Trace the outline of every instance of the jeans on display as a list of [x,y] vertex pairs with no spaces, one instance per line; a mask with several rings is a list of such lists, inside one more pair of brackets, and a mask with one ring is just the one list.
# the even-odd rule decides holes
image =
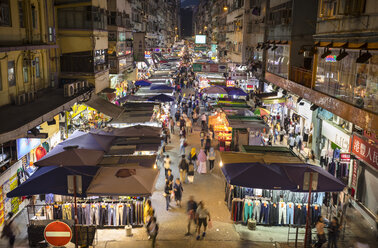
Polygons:
[[248,221],[248,219],[252,218],[253,212],[253,204],[252,200],[245,200],[244,205],[244,220],[246,224]]
[[294,224],[299,225],[301,225],[306,224],[302,222],[302,217],[303,205],[301,204],[295,204],[294,215]]
[[311,223],[315,223],[319,215],[320,217],[321,213],[321,207],[317,205],[313,205],[315,206],[311,206],[311,219],[312,217]]
[[125,208],[124,204],[120,203],[118,205],[117,203],[116,212],[116,225],[122,225],[124,224],[123,220],[124,208]]
[[272,203],[270,206],[270,210],[269,217],[270,221],[269,222],[270,225],[276,225],[278,224],[279,212],[279,208],[277,203]]
[[286,203],[284,202],[279,202],[279,219],[278,224],[286,224]]
[[108,221],[107,210],[107,206],[104,204],[103,203],[100,207],[99,225],[102,226],[107,225]]
[[62,207],[59,205],[54,205],[53,208],[53,219],[62,219]]
[[257,199],[254,203],[253,215],[255,220],[259,223],[260,221],[260,216],[261,206],[261,202],[258,200]]
[[46,213],[46,219],[50,220],[54,219],[53,216],[53,206],[46,205],[48,206],[45,207]]
[[99,225],[99,204],[91,204],[90,211],[90,224],[94,224]]
[[77,214],[78,222],[79,224],[83,224],[82,221],[82,209],[80,205],[78,205],[77,208]]
[[117,206],[113,204],[109,204],[108,207],[108,225],[114,225],[115,227],[116,223],[116,212],[115,207]]
[[71,208],[71,204],[64,204],[62,207],[63,217],[62,215],[63,219],[73,219]]
[[268,224],[269,224],[269,203],[265,201],[264,201],[261,206],[261,223]]
[[87,204],[83,204],[82,207],[82,224],[87,225],[91,224],[90,223],[90,206]]
[[287,214],[286,212],[287,221],[286,219],[286,224],[292,224],[290,225],[294,224],[294,204],[291,202],[290,202],[286,204]]

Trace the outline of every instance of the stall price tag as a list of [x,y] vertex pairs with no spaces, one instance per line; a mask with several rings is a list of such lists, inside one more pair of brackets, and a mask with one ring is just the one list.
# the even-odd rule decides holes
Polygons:
[[281,208],[285,207],[284,206],[284,203],[281,203]]
[[291,208],[291,204],[289,204],[289,208]]
[[301,209],[301,205],[299,204],[298,203],[298,208]]
[[274,202],[273,206],[276,207],[276,204]]
[[264,207],[268,206],[266,205],[268,204],[264,203]]
[[102,209],[103,207],[105,210],[106,206],[107,205],[102,205]]
[[256,206],[259,206],[259,204],[260,203],[256,202]]
[[315,210],[319,209],[318,208],[317,204],[316,206],[315,204]]

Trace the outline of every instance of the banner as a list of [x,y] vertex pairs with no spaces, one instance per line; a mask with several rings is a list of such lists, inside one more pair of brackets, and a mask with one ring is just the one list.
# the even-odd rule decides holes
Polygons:
[[134,61],[139,62],[143,62],[145,57],[145,32],[137,32],[133,34],[133,43],[134,57]]
[[358,136],[354,134],[353,136],[352,153],[356,155],[359,159],[363,161],[367,164],[371,166],[376,169],[378,169],[378,149],[376,145],[375,144],[371,144]]

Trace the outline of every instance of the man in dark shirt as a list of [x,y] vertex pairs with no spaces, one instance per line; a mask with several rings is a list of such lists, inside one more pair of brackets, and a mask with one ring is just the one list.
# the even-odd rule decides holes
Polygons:
[[197,204],[194,200],[193,196],[190,196],[187,206],[188,222],[188,232],[185,234],[186,236],[191,235],[190,230],[191,223],[193,222],[195,223],[196,216]]

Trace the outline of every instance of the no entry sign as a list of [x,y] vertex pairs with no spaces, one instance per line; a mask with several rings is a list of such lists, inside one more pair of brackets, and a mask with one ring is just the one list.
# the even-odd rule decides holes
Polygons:
[[49,224],[45,227],[44,234],[45,239],[50,245],[58,247],[63,246],[64,246],[69,243],[72,237],[72,232],[70,228],[66,223],[58,221],[56,221]]

